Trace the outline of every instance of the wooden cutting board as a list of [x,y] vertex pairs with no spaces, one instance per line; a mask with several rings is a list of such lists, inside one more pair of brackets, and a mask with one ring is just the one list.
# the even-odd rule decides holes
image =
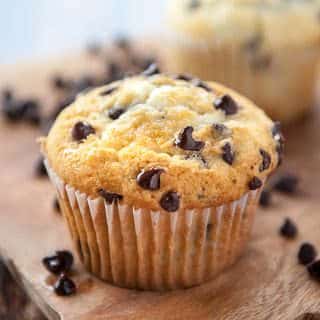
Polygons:
[[[301,177],[300,192],[294,196],[274,195],[272,208],[259,210],[254,227],[252,239],[243,257],[232,267],[211,282],[191,289],[165,293],[141,292],[117,288],[102,282],[86,273],[77,261],[73,277],[79,288],[77,296],[65,298],[57,297],[50,288],[51,278],[40,262],[42,258],[58,249],[70,248],[71,243],[61,216],[52,210],[53,189],[47,179],[38,179],[33,176],[34,165],[39,149],[35,139],[41,134],[37,130],[23,125],[12,125],[0,120],[1,151],[0,156],[1,179],[0,190],[0,252],[15,278],[20,282],[31,297],[40,307],[49,319],[79,320],[122,319],[163,319],[167,320],[180,319],[258,319],[316,319],[302,316],[308,313],[320,313],[320,284],[310,280],[305,268],[297,264],[297,251],[302,241],[310,241],[320,248],[320,112],[316,112],[301,124],[292,127],[287,133],[287,155],[283,170],[293,171]],[[45,108],[49,108],[53,98],[48,86],[48,77],[57,71],[62,71],[66,74],[80,74],[88,70],[98,70],[99,64],[85,55],[77,56],[71,55],[66,58],[25,65],[0,68],[0,87],[9,85],[15,88],[19,95],[35,94],[41,98]],[[295,240],[285,240],[278,235],[279,227],[287,215],[297,222],[299,229],[299,237]]]

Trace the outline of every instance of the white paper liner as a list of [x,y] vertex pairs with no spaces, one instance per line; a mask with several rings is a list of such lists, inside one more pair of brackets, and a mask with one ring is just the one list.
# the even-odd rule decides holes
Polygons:
[[88,271],[108,282],[123,287],[150,290],[167,290],[192,287],[212,278],[225,268],[231,265],[242,252],[249,237],[260,190],[249,192],[238,200],[216,208],[181,210],[171,213],[163,211],[153,211],[141,208],[137,208],[121,203],[107,204],[102,197],[93,199],[66,184],[59,178],[45,161],[49,176],[56,189],[63,214],[66,219],[75,248]]

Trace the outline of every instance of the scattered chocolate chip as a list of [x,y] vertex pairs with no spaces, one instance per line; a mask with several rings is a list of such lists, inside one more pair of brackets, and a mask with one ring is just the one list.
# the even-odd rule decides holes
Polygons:
[[117,90],[119,88],[117,87],[113,87],[106,89],[101,92],[100,91],[100,96],[106,96],[111,94]]
[[237,113],[239,108],[237,104],[230,95],[223,95],[215,100],[214,103],[215,108],[219,110],[220,109],[224,111],[226,115],[233,115]]
[[147,76],[152,76],[160,73],[160,70],[157,64],[155,63],[151,64],[145,71],[143,71],[142,75]]
[[7,88],[7,89],[2,90],[1,95],[1,97],[2,103],[5,103],[13,99],[13,94],[12,90],[11,90]]
[[54,292],[59,296],[68,296],[72,295],[76,293],[76,286],[74,282],[69,278],[65,275],[61,275],[57,281],[54,285]]
[[317,255],[317,252],[315,248],[312,244],[308,243],[303,243],[300,247],[298,254],[298,260],[300,264],[307,265],[313,262],[315,259]]
[[55,196],[54,200],[53,205],[54,210],[59,213],[61,210],[59,202],[57,198]]
[[68,251],[64,250],[62,251],[57,251],[54,255],[43,258],[42,261],[43,264],[48,271],[54,274],[59,274],[63,272],[67,272],[71,269],[73,262],[73,255]]
[[173,191],[169,191],[162,196],[160,200],[160,206],[165,210],[169,212],[174,212],[178,210],[179,209],[180,201],[180,197],[177,193]]
[[260,153],[262,157],[262,162],[259,167],[259,171],[261,172],[268,169],[270,167],[271,163],[271,155],[270,157],[269,153],[262,149],[260,149]]
[[232,165],[234,161],[234,156],[235,158],[234,151],[232,149],[231,145],[228,141],[222,148],[223,154],[222,152],[222,157],[224,161],[230,165]]
[[40,157],[39,157],[36,163],[35,168],[35,175],[38,177],[47,177],[48,174],[46,168],[44,164],[44,160],[42,156]]
[[296,192],[298,186],[299,180],[297,176],[293,174],[288,173],[279,176],[273,186],[275,190],[285,193],[291,194]]
[[261,193],[261,194],[259,202],[260,206],[265,207],[266,207],[270,206],[271,202],[272,195],[270,191],[266,190],[263,190]]
[[201,1],[199,0],[191,0],[189,3],[188,7],[190,10],[194,10],[200,8],[201,6]]
[[160,176],[163,172],[164,174],[164,169],[160,168],[153,168],[148,170],[144,170],[139,173],[137,177],[137,181],[138,185],[144,189],[152,190],[156,190],[160,189]]
[[174,76],[174,79],[179,80],[185,81],[188,82],[192,81],[195,78],[191,75],[187,74],[178,74]]
[[207,91],[208,92],[212,92],[213,90],[207,83],[197,78],[193,78],[191,81],[191,83],[195,86],[203,89]]
[[298,232],[297,226],[294,223],[291,219],[287,218],[286,218],[283,223],[281,227],[280,228],[280,234],[284,237],[292,239],[295,238]]
[[112,118],[110,119],[115,120],[119,118],[126,110],[124,108],[118,107],[114,107],[108,110],[108,114],[109,118]]
[[41,120],[40,110],[38,102],[34,100],[26,100],[22,102],[21,103],[21,109],[25,110],[24,111],[23,115],[23,119],[27,122],[33,125],[39,125]]
[[194,130],[193,127],[189,126],[182,130],[178,136],[175,141],[175,145],[176,145],[182,149],[185,150],[195,151],[199,151],[204,147],[205,143],[201,141],[197,141],[193,139],[192,134]]
[[82,141],[86,139],[90,134],[94,134],[95,132],[95,130],[90,124],[86,123],[79,121],[81,122],[77,122],[72,129],[71,135],[72,135],[73,140],[78,141]]
[[311,278],[312,278],[317,281],[320,282],[320,260],[317,260],[309,265],[308,265],[307,269]]
[[51,81],[53,88],[60,90],[68,90],[72,87],[72,83],[68,80],[64,78],[60,75],[56,75],[54,76],[53,76]]
[[112,204],[114,202],[121,201],[123,198],[123,196],[119,194],[115,193],[109,192],[103,189],[98,189],[98,194],[105,199],[107,203]]
[[263,185],[262,181],[257,177],[256,176],[252,178],[252,181],[251,179],[248,185],[250,190],[255,190],[259,188]]
[[305,313],[301,315],[294,319],[297,320],[320,320],[320,313],[311,313],[307,312],[309,313]]

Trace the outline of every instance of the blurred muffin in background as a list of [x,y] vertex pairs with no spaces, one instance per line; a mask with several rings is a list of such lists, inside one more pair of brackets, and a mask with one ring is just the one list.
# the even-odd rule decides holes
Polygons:
[[169,2],[168,18],[171,29],[170,36],[170,44],[167,51],[165,65],[170,72],[189,72],[204,79],[219,81],[246,95],[265,110],[271,117],[284,123],[288,123],[298,119],[310,111],[314,101],[316,67],[320,46],[320,0],[306,1],[292,0],[285,1],[265,0],[173,0]]

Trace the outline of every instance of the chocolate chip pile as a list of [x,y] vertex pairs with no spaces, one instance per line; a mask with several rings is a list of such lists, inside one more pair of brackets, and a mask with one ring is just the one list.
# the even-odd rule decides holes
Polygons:
[[61,251],[56,251],[54,255],[49,256],[42,259],[42,262],[45,268],[51,273],[57,276],[56,281],[53,286],[53,289],[56,294],[60,296],[68,296],[72,295],[76,293],[76,286],[72,279],[68,275],[72,267],[74,259],[72,253],[68,251],[65,250]]

